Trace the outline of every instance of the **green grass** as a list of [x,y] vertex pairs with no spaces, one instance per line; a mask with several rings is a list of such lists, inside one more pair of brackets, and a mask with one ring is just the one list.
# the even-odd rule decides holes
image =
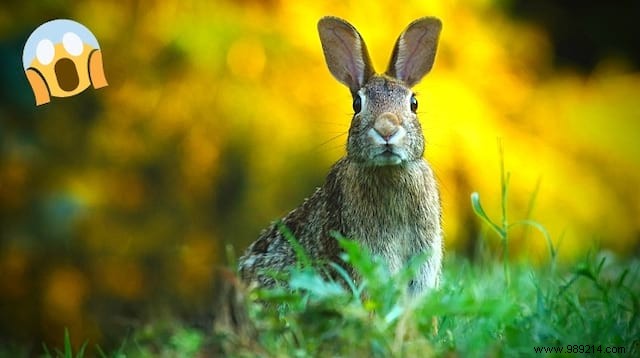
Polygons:
[[[534,347],[560,347],[585,350],[587,345],[594,345],[595,356],[612,356],[604,353],[607,346],[626,353],[615,356],[632,356],[639,353],[638,294],[640,262],[636,261],[622,263],[603,253],[589,254],[575,264],[562,269],[553,269],[551,265],[539,268],[513,263],[507,267],[510,280],[506,278],[503,264],[495,260],[478,263],[453,255],[448,256],[440,289],[418,300],[411,300],[405,293],[410,269],[393,277],[382,263],[362,250],[353,242],[344,240],[342,244],[350,261],[364,277],[362,283],[348,288],[324,279],[320,273],[310,267],[293,269],[288,279],[293,291],[281,289],[255,290],[250,295],[249,313],[257,332],[256,336],[242,337],[229,332],[213,334],[175,325],[160,329],[148,327],[137,332],[131,341],[112,354],[101,353],[103,357],[145,357],[149,356],[190,357],[224,348],[229,356],[294,356],[305,357],[326,356],[419,357],[430,356],[535,356]],[[65,351],[53,351],[52,357],[82,357],[82,352],[73,353],[66,344]],[[437,333],[434,327],[434,317],[438,323]]]
[[[399,274],[392,276],[380,258],[371,256],[354,242],[339,238],[345,253],[344,258],[352,264],[363,277],[362,282],[347,287],[325,279],[322,273],[310,266],[294,267],[287,277],[292,291],[280,288],[255,290],[248,295],[248,310],[256,335],[240,336],[231,331],[212,333],[182,327],[178,324],[160,328],[148,327],[137,332],[131,341],[112,354],[101,353],[102,357],[195,356],[199,353],[218,352],[223,348],[226,354],[234,356],[296,356],[300,357],[333,356],[411,357],[418,356],[567,356],[567,349],[574,351],[595,350],[595,356],[606,356],[607,347],[623,353],[613,356],[633,356],[640,353],[639,304],[640,264],[638,260],[618,261],[613,255],[602,252],[587,254],[573,265],[557,265],[551,262],[541,267],[534,267],[524,262],[502,262],[494,257],[473,263],[452,253],[447,255],[441,288],[417,300],[407,297],[405,289],[413,270],[411,266]],[[55,357],[82,357],[82,351],[74,354],[66,344],[64,350],[46,354]],[[564,347],[564,353],[535,354],[534,347]]]
[[[640,266],[637,260],[626,265],[604,254],[589,254],[573,266],[558,270],[552,265],[536,269],[524,263],[505,266],[496,260],[472,264],[466,259],[450,255],[446,263],[442,287],[419,300],[412,300],[405,294],[411,268],[394,277],[379,260],[368,255],[353,242],[342,240],[347,258],[363,277],[362,284],[346,289],[338,284],[325,280],[313,269],[293,269],[289,282],[294,291],[280,289],[255,291],[253,298],[271,304],[266,307],[259,305],[251,306],[253,320],[259,331],[258,342],[259,350],[273,356],[439,356],[452,354],[458,356],[507,356],[534,355],[535,346],[562,347],[585,351],[585,345],[593,345],[596,355],[603,355],[608,346],[629,354],[638,347],[639,331],[638,326],[638,273]],[[256,352],[241,347],[235,354],[252,355]],[[433,325],[433,317],[438,321],[437,333]]]
[[[503,253],[483,252],[478,261],[472,262],[453,253],[447,253],[440,288],[417,299],[408,296],[406,288],[415,268],[424,258],[419,258],[398,274],[392,275],[380,258],[372,256],[352,241],[336,236],[344,250],[343,259],[353,266],[363,280],[355,284],[339,266],[334,266],[350,284],[343,285],[325,278],[286,228],[280,224],[280,229],[295,249],[299,263],[284,277],[290,288],[257,289],[246,293],[241,309],[246,309],[248,320],[240,330],[229,327],[210,332],[187,328],[183,323],[152,324],[135,332],[117,351],[106,353],[97,347],[96,352],[103,357],[189,357],[202,355],[314,357],[318,356],[415,357],[442,356],[480,357],[495,356],[638,356],[640,352],[640,259],[619,260],[612,253],[592,251],[572,264],[559,264],[551,238],[543,226],[527,218],[512,222],[507,217],[507,193],[509,177],[501,166],[502,211],[499,220],[491,219],[483,210],[478,193],[471,194],[471,205],[474,211],[499,238]],[[549,247],[549,258],[546,264],[535,266],[522,259],[510,261],[508,253],[511,228],[518,225],[530,226],[541,232]],[[66,331],[64,351],[45,349],[45,357],[83,357],[86,343],[74,354]],[[563,347],[563,353],[535,353],[535,347]]]

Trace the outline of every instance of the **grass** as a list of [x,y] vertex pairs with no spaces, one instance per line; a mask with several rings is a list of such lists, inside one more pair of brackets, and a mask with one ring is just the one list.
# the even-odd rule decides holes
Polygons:
[[[110,355],[100,351],[102,357],[189,357],[223,351],[230,356],[370,356],[375,357],[480,356],[536,356],[535,347],[564,347],[564,351],[594,351],[595,356],[610,356],[605,350],[614,348],[622,356],[638,356],[640,344],[638,291],[640,263],[636,260],[624,263],[605,253],[590,253],[577,263],[558,269],[550,265],[536,269],[526,263],[511,263],[507,268],[510,281],[506,277],[503,264],[495,260],[471,264],[466,258],[448,255],[441,288],[419,300],[411,300],[405,293],[411,267],[394,277],[379,259],[370,256],[353,242],[341,239],[347,258],[363,277],[362,283],[348,288],[323,278],[322,274],[311,267],[295,268],[290,273],[289,280],[292,290],[277,289],[255,290],[249,294],[249,316],[257,334],[242,337],[229,330],[214,334],[177,325],[160,328],[148,327],[137,332],[131,341]],[[74,354],[66,343],[64,351],[45,352],[50,357],[82,357],[84,348]],[[549,353],[544,356],[563,356],[557,353]],[[434,316],[438,323],[438,330],[434,326]]]
[[[471,194],[471,205],[477,215],[494,231],[501,241],[502,255],[486,251],[476,263],[452,253],[447,254],[440,288],[418,299],[407,297],[406,288],[419,259],[394,276],[380,258],[372,256],[352,241],[336,236],[344,250],[343,258],[355,268],[362,280],[345,286],[327,279],[313,264],[302,248],[284,226],[280,228],[295,249],[300,261],[285,277],[291,289],[278,288],[247,291],[240,298],[240,307],[249,319],[245,322],[236,322],[211,332],[188,328],[182,324],[152,325],[138,330],[115,351],[107,354],[97,346],[96,353],[103,357],[184,357],[217,355],[310,357],[325,356],[415,357],[442,356],[480,357],[493,356],[638,356],[640,352],[640,259],[620,261],[612,253],[591,251],[575,263],[559,265],[556,261],[556,250],[543,226],[528,219],[510,222],[507,217],[507,192],[509,176],[501,164],[502,211],[499,220],[493,220],[485,213],[477,193]],[[539,230],[548,242],[549,258],[547,264],[535,267],[523,260],[508,261],[509,230],[518,225],[525,225]],[[83,357],[86,343],[74,354],[66,331],[64,351],[45,349],[44,355],[50,357]],[[349,283],[349,275],[336,264],[336,268]],[[535,348],[549,351],[537,353]]]

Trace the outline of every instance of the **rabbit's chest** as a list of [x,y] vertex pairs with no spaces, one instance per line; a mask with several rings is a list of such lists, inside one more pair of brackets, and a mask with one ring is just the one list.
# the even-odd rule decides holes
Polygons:
[[349,222],[348,237],[360,242],[374,254],[384,258],[393,273],[404,267],[409,259],[425,249],[427,240],[424,220],[418,218],[418,209],[414,207],[398,210],[385,206],[386,210],[375,210],[368,212],[362,212],[354,211],[346,214],[351,217],[346,221]]
[[388,227],[387,228],[372,232],[362,233],[364,235],[368,235],[364,243],[373,254],[383,257],[389,266],[390,272],[398,272],[419,250],[419,246],[418,234],[413,227],[396,227],[392,228]]
[[356,167],[348,167],[345,171],[347,180],[343,182],[343,186],[340,215],[341,231],[344,235],[360,242],[374,254],[382,256],[394,272],[406,265],[407,261],[416,255],[440,247],[440,209],[437,188],[431,171],[423,160],[401,167],[383,168],[364,172]]

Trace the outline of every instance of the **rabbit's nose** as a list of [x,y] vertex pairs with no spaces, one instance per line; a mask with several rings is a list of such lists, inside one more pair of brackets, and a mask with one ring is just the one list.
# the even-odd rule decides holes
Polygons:
[[392,136],[398,132],[400,122],[398,117],[394,114],[389,112],[385,112],[376,118],[373,129],[387,142],[389,141]]

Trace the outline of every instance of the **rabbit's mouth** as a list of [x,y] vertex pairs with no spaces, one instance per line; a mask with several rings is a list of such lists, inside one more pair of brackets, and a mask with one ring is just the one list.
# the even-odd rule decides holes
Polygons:
[[389,166],[398,165],[403,162],[403,156],[399,153],[395,151],[391,146],[386,146],[378,153],[373,155],[371,161],[374,166]]

